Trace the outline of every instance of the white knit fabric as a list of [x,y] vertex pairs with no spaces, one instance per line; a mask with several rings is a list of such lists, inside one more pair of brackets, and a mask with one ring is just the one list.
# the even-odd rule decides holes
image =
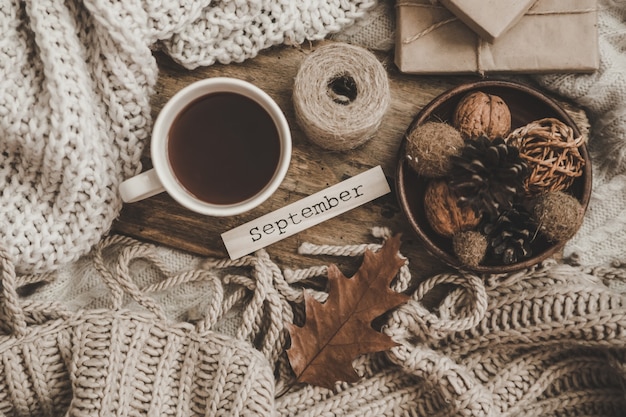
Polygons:
[[256,55],[258,51],[274,45],[283,43],[299,44],[307,40],[317,40],[325,38],[329,33],[334,33],[351,24],[357,19],[365,16],[365,12],[377,4],[376,0],[223,0],[214,2],[202,11],[200,17],[164,42],[165,48],[169,54],[180,63],[189,68],[210,65],[217,61],[222,63],[239,62]]
[[224,0],[220,1],[200,0],[68,0],[0,0],[0,146],[0,241],[9,249],[19,271],[29,273],[53,270],[85,254],[107,232],[122,206],[117,190],[120,181],[140,171],[139,159],[151,127],[149,99],[159,73],[151,49],[162,47],[175,59],[188,68],[220,62],[239,62],[254,56],[263,48],[282,43],[300,43],[307,39],[319,39],[350,24],[377,3],[373,0]]
[[74,259],[89,249],[110,225],[120,207],[116,186],[120,178],[135,173],[141,149],[140,141],[147,136],[150,88],[156,81],[157,71],[149,50],[141,38],[137,25],[127,24],[114,33],[107,28],[111,21],[121,23],[112,11],[96,20],[87,8],[73,2],[43,1],[4,1],[0,10],[3,39],[0,45],[0,137],[2,148],[0,163],[0,225],[0,238],[17,259],[21,271],[41,271]]

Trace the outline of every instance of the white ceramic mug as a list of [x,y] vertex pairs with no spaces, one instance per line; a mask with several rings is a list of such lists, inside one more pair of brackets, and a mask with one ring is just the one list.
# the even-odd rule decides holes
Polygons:
[[[285,176],[291,160],[292,144],[289,126],[281,109],[269,95],[259,88],[248,82],[232,78],[219,77],[200,80],[187,86],[178,92],[165,104],[154,123],[151,140],[151,153],[153,168],[126,180],[120,184],[119,190],[123,201],[129,203],[144,199],[165,191],[179,203],[190,210],[201,214],[215,216],[229,216],[239,214],[258,206],[272,195],[278,188]],[[189,191],[176,174],[171,161],[170,134],[179,116],[199,100],[221,93],[225,94],[232,93],[243,96],[256,102],[269,116],[276,130],[279,150],[275,168],[271,176],[258,192],[240,201],[231,201],[227,203],[208,202]],[[241,126],[247,126],[246,114],[238,114]],[[256,141],[255,135],[250,135],[247,141]],[[205,129],[210,133],[210,127]],[[196,152],[192,148],[190,153]],[[263,157],[261,152],[259,157]]]

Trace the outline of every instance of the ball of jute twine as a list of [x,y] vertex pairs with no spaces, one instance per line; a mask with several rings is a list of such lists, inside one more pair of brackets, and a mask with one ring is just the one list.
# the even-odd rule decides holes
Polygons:
[[302,62],[295,80],[293,95],[293,102],[297,121],[309,140],[323,148],[330,150],[342,151],[356,148],[372,138],[377,131],[390,102],[390,95],[388,77],[384,68],[375,55],[363,48],[347,44],[340,43],[322,46],[313,52]]

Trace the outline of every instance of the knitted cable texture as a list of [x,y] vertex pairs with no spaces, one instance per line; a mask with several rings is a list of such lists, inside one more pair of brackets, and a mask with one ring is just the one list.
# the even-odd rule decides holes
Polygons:
[[119,183],[140,171],[139,159],[151,128],[150,98],[159,73],[151,50],[161,47],[187,68],[219,62],[239,62],[254,56],[262,49],[281,43],[298,43],[310,39],[319,39],[350,24],[376,4],[375,0],[351,0],[338,2],[330,0],[241,0],[233,1],[187,0],[151,1],[73,0],[66,2],[50,0],[2,0],[0,6],[0,26],[3,37],[0,47],[0,207],[0,240],[10,252],[18,271],[29,273],[50,271],[87,253],[109,229],[122,205],[117,191]]
[[[305,316],[302,294],[304,287],[322,302],[328,294],[318,288],[327,268],[319,265],[283,272],[264,249],[238,260],[208,259],[198,264],[175,269],[163,262],[158,247],[123,237],[109,237],[99,244],[91,255],[107,291],[108,309],[75,309],[33,296],[19,300],[15,287],[36,281],[36,277],[15,274],[8,252],[1,253],[3,288],[0,313],[5,328],[0,335],[0,411],[6,415],[57,415],[69,411],[69,415],[159,415],[360,416],[622,416],[626,405],[626,296],[605,286],[603,279],[625,274],[617,267],[586,271],[550,260],[531,269],[510,274],[482,277],[464,273],[441,273],[426,279],[412,278],[412,270],[419,267],[405,262],[391,288],[410,294],[410,300],[390,313],[382,330],[399,344],[387,352],[361,356],[352,363],[362,379],[352,384],[338,382],[333,390],[295,383],[284,349],[288,342],[286,323],[301,323]],[[205,284],[204,302],[189,310],[185,321],[173,320],[154,295],[194,284]],[[360,258],[365,250],[379,250],[381,242],[341,246],[302,244],[302,254]],[[160,280],[139,285],[130,268],[139,261],[158,271]],[[388,229],[380,228],[372,232],[381,241],[392,235]]]

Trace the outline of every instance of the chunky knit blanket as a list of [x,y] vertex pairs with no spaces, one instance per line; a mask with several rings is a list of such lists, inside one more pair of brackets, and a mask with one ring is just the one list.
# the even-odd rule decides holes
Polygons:
[[332,390],[295,384],[284,351],[288,341],[286,323],[302,321],[302,288],[324,300],[316,280],[326,274],[326,266],[314,260],[315,255],[360,257],[366,249],[377,250],[392,231],[373,230],[375,241],[334,247],[304,243],[299,252],[310,255],[312,267],[294,270],[274,262],[264,250],[236,261],[207,259],[115,236],[102,239],[120,208],[116,184],[139,171],[139,156],[151,127],[149,101],[158,71],[151,52],[158,47],[189,68],[250,58],[267,46],[328,37],[378,48],[389,48],[393,39],[393,1],[255,0],[191,1],[1,0],[0,121],[2,152],[0,156],[0,275],[0,413],[6,415],[158,415],[359,416],[622,416],[626,407],[626,194],[626,1],[600,0],[601,69],[594,74],[533,76],[530,80],[587,108],[592,124],[590,143],[594,158],[594,194],[583,227],[566,248],[566,262],[549,261],[519,273],[485,277],[448,272],[418,281],[411,274],[421,266],[406,263],[393,285],[411,296],[410,302],[389,314],[382,329],[399,344],[388,352],[361,357],[354,364],[362,379],[354,384],[338,383]]

